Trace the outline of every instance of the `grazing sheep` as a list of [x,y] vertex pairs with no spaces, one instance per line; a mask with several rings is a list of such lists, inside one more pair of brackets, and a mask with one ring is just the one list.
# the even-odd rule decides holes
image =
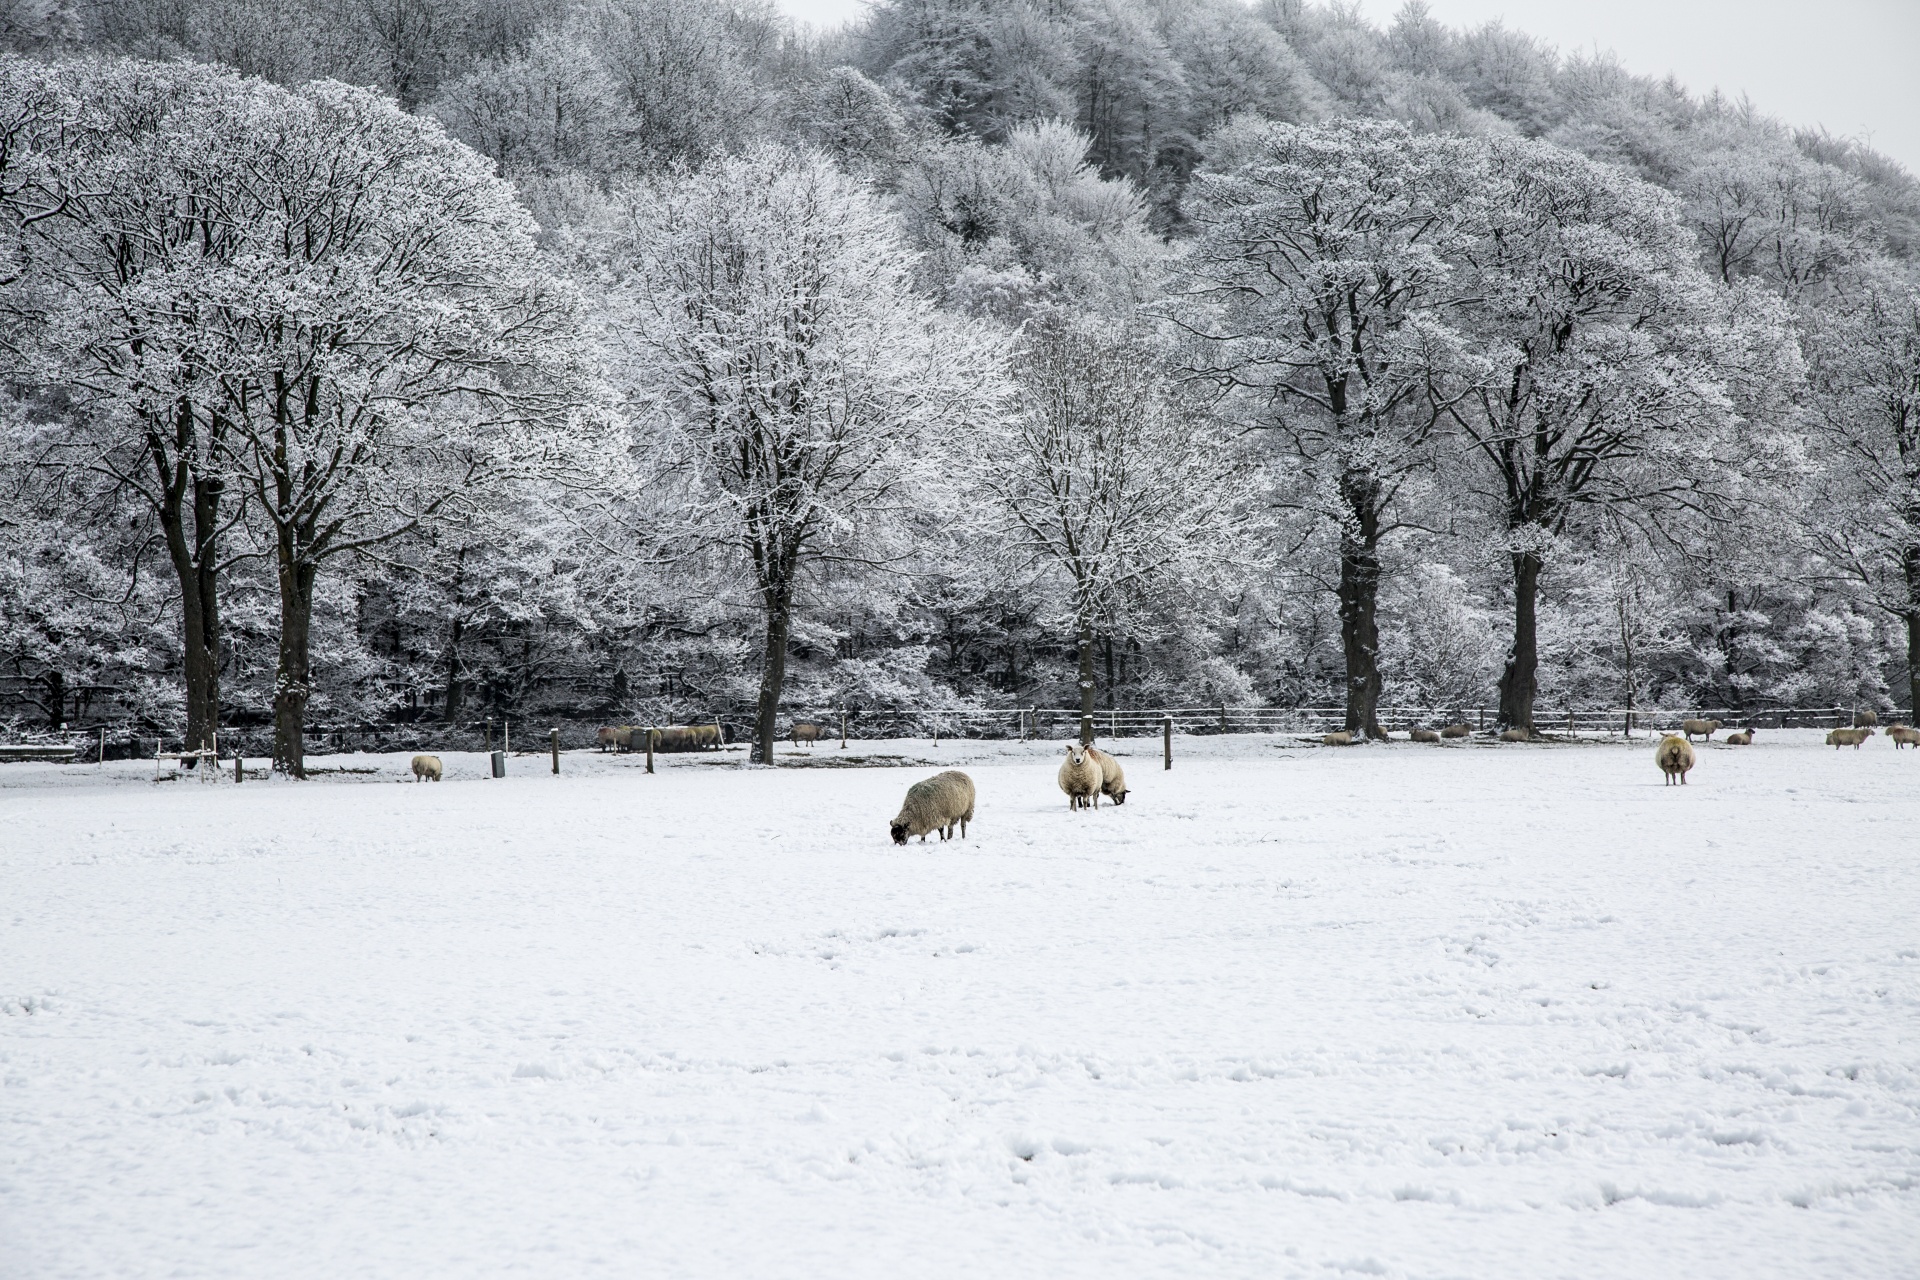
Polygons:
[[421,754],[412,758],[411,767],[416,783],[420,781],[430,779],[436,782],[442,780],[443,767],[439,757],[432,755]]
[[1348,730],[1344,730],[1324,735],[1321,740],[1322,746],[1337,747],[1354,745],[1355,739],[1354,733]]
[[1424,728],[1414,728],[1411,732],[1411,740],[1417,743],[1437,743],[1441,741],[1440,734],[1432,730]]
[[1749,745],[1753,742],[1754,731],[1751,727],[1743,731],[1730,733],[1725,741],[1731,745]]
[[963,772],[947,771],[913,785],[908,792],[899,815],[890,823],[890,832],[895,844],[905,845],[910,837],[918,835],[923,843],[928,832],[939,831],[942,841],[951,838],[956,824],[963,839],[967,825],[974,817],[975,787],[969,776]]
[[824,734],[820,725],[806,722],[794,722],[791,728],[791,734],[792,742],[796,747],[802,743],[813,744],[818,742]]
[[1722,722],[1716,720],[1698,719],[1685,719],[1682,725],[1683,733],[1687,741],[1691,742],[1694,735],[1700,733],[1707,741],[1711,741],[1711,734],[1722,727]]
[[1894,741],[1896,750],[1901,750],[1908,746],[1920,747],[1920,732],[1911,727],[1903,725],[1895,725],[1887,728],[1886,735]]
[[617,746],[621,735],[621,730],[611,727],[601,727],[596,730],[596,745],[602,753],[614,750]]
[[1097,808],[1103,777],[1102,768],[1090,757],[1089,748],[1070,743],[1066,749],[1066,757],[1057,774],[1059,786],[1069,796],[1070,808],[1076,810],[1086,807]]
[[[687,726],[671,726],[658,729],[655,750],[662,753],[684,752],[720,746],[722,742],[720,727],[716,724]],[[636,735],[641,745],[645,743],[644,731],[636,730]]]
[[1856,728],[1837,728],[1831,731],[1826,739],[1826,744],[1837,748],[1850,745],[1857,750],[1866,739],[1874,734],[1873,727],[1858,727]]
[[1113,756],[1089,745],[1086,753],[1100,768],[1102,775],[1101,792],[1115,805],[1124,804],[1128,792],[1122,767]]
[[1695,754],[1690,744],[1683,737],[1667,734],[1656,747],[1656,762],[1665,776],[1666,785],[1674,785],[1676,778],[1681,785],[1686,785],[1688,771],[1695,765]]
[[1472,731],[1470,726],[1464,723],[1456,723],[1445,727],[1440,732],[1440,736],[1445,739],[1456,739],[1469,737]]
[[1528,728],[1516,726],[1502,731],[1499,737],[1501,741],[1519,743],[1532,742],[1534,733]]
[[1869,710],[1863,710],[1854,712],[1852,724],[1856,728],[1878,726],[1877,714]]

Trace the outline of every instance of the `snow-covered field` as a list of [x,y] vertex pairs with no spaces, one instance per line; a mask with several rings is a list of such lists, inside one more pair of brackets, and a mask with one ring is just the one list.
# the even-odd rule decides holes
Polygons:
[[325,757],[314,763],[374,770],[293,783],[152,783],[153,764],[0,767],[0,1276],[1283,1277],[1914,1277],[1920,1258],[1920,752],[1820,749],[1817,733],[1763,733],[1754,748],[1706,747],[1688,788],[1662,788],[1650,745],[1319,749],[1268,739],[1181,740],[1174,772],[1160,771],[1157,741],[1121,745],[1135,792],[1126,807],[1074,815],[1054,787],[1054,744],[857,744],[852,752],[969,767],[981,800],[967,841],[892,847],[885,826],[919,768],[747,770],[713,757],[668,757],[650,778],[635,757],[516,757],[507,780],[482,780],[480,757],[451,757],[443,785],[401,783],[405,757]]

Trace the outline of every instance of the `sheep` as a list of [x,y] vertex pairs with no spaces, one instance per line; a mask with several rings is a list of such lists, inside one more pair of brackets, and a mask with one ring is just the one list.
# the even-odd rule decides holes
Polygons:
[[1321,740],[1322,746],[1335,747],[1340,747],[1353,745],[1355,741],[1354,733],[1348,729],[1324,735]]
[[1440,732],[1440,736],[1445,739],[1456,739],[1468,737],[1472,731],[1470,726],[1464,723],[1454,723],[1443,728]]
[[1885,735],[1894,741],[1896,750],[1901,750],[1908,746],[1920,747],[1920,732],[1911,727],[1903,725],[1894,725],[1887,728]]
[[1729,734],[1726,741],[1729,745],[1749,745],[1753,742],[1754,731],[1751,727],[1742,731]]
[[1695,734],[1700,734],[1710,743],[1712,733],[1722,727],[1722,722],[1716,720],[1700,719],[1685,719],[1682,725],[1683,733],[1689,744]]
[[1850,745],[1857,750],[1866,739],[1874,734],[1873,727],[1858,727],[1856,728],[1836,728],[1827,735],[1826,744],[1839,748]]
[[1504,742],[1523,743],[1533,741],[1533,732],[1528,728],[1520,726],[1515,726],[1502,731],[1499,736],[1500,740]]
[[443,767],[439,757],[432,755],[423,754],[414,756],[410,766],[416,782],[429,779],[437,782],[442,780]]
[[915,784],[909,788],[901,810],[890,825],[890,833],[896,845],[905,845],[911,836],[918,835],[923,843],[928,832],[938,831],[943,841],[950,839],[957,824],[961,838],[965,838],[967,825],[974,817],[975,785],[966,773],[955,771],[946,771]]
[[618,746],[621,733],[619,729],[604,726],[596,729],[596,745],[602,753],[613,750]]
[[1414,728],[1411,732],[1411,740],[1417,743],[1437,743],[1441,741],[1440,734],[1432,730],[1424,728]]
[[1069,797],[1070,809],[1077,810],[1086,807],[1098,808],[1098,799],[1104,778],[1101,768],[1089,755],[1090,748],[1070,743],[1066,748],[1066,757],[1057,774],[1059,786]]
[[1854,713],[1852,724],[1854,728],[1869,727],[1874,727],[1878,725],[1877,714],[1870,710],[1861,710]]
[[797,747],[803,742],[811,745],[818,742],[823,735],[821,726],[814,723],[795,721],[791,727],[791,737],[793,744]]
[[1087,754],[1100,768],[1102,775],[1101,792],[1115,805],[1123,805],[1128,792],[1122,767],[1112,755],[1088,745]]
[[1683,737],[1667,734],[1656,747],[1656,762],[1663,773],[1667,785],[1674,785],[1676,777],[1680,785],[1685,785],[1688,773],[1695,764],[1695,754],[1691,746]]

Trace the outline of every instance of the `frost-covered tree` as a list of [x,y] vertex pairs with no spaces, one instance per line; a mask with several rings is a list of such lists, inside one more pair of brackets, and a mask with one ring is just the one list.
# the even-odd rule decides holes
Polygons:
[[609,300],[608,344],[637,413],[654,423],[692,493],[694,532],[732,551],[748,572],[762,624],[762,668],[755,718],[755,759],[771,763],[797,588],[811,565],[871,559],[873,533],[916,501],[914,487],[946,440],[975,431],[994,413],[990,346],[974,328],[942,318],[911,287],[912,260],[879,202],[820,153],[761,148],[690,174],[678,174],[620,192],[589,236],[590,281]]
[[1154,341],[1111,322],[1080,320],[1033,327],[1014,361],[1019,411],[981,443],[980,478],[993,499],[996,539],[1018,569],[1056,585],[1077,654],[1079,705],[1083,717],[1095,710],[1095,637],[1161,589],[1202,580],[1210,566],[1232,553],[1243,490],[1227,440],[1199,406],[1178,393]]
[[1809,529],[1814,545],[1838,572],[1867,590],[1872,600],[1902,622],[1905,631],[1910,700],[1920,693],[1920,279],[1913,270],[1876,260],[1840,278],[1828,299],[1808,314],[1812,423],[1820,470]]
[[1184,260],[1181,288],[1196,302],[1187,323],[1207,340],[1198,372],[1235,387],[1253,421],[1274,440],[1293,474],[1296,502],[1337,527],[1347,728],[1381,737],[1376,711],[1382,688],[1376,615],[1383,543],[1407,517],[1402,494],[1430,466],[1437,411],[1429,392],[1438,371],[1455,362],[1462,338],[1453,326],[1460,304],[1450,256],[1463,249],[1472,226],[1471,154],[1451,138],[1412,135],[1404,126],[1382,121],[1346,121],[1320,126],[1267,125],[1247,131],[1231,143],[1232,169],[1199,175],[1188,206],[1200,235]]
[[1500,684],[1500,720],[1507,727],[1532,728],[1538,665],[1537,609],[1541,574],[1559,541],[1585,510],[1605,508],[1651,518],[1663,512],[1696,509],[1706,502],[1733,416],[1725,370],[1746,365],[1712,282],[1699,269],[1691,238],[1674,197],[1621,171],[1547,144],[1489,139],[1472,181],[1487,184],[1483,224],[1459,255],[1463,293],[1474,298],[1464,321],[1475,345],[1464,383],[1447,401],[1448,413],[1489,475],[1513,575],[1514,640]]

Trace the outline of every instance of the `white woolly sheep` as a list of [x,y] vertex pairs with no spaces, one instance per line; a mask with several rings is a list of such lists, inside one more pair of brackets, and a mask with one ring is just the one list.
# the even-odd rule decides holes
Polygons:
[[1470,726],[1464,723],[1454,723],[1443,728],[1440,732],[1440,736],[1445,739],[1456,739],[1469,737],[1472,731]]
[[1851,745],[1857,750],[1866,739],[1874,734],[1874,729],[1870,726],[1851,728],[1836,728],[1827,735],[1826,744],[1839,748]]
[[1095,747],[1087,746],[1087,754],[1101,770],[1102,777],[1101,792],[1115,805],[1123,805],[1128,792],[1122,767],[1113,756]]
[[622,730],[612,727],[599,727],[596,732],[596,745],[602,753],[614,750],[619,744]]
[[1523,743],[1533,741],[1533,732],[1528,728],[1516,726],[1502,731],[1499,736],[1500,740],[1504,742]]
[[1920,731],[1905,725],[1894,725],[1886,729],[1886,736],[1894,741],[1896,750],[1900,750],[1908,746],[1920,747]]
[[1072,810],[1088,807],[1097,808],[1103,777],[1102,770],[1089,754],[1090,749],[1076,744],[1069,744],[1066,749],[1066,757],[1057,774],[1059,786],[1068,796]]
[[1753,742],[1754,731],[1751,727],[1739,732],[1730,733],[1725,741],[1731,745],[1749,745]]
[[439,757],[432,755],[421,754],[412,758],[411,767],[416,783],[420,781],[430,779],[436,782],[442,780],[443,767]]
[[1682,737],[1669,734],[1661,740],[1656,749],[1656,762],[1665,776],[1666,785],[1674,785],[1676,778],[1681,786],[1686,784],[1688,774],[1695,763],[1695,754],[1690,744]]
[[1711,741],[1711,734],[1722,727],[1722,722],[1716,720],[1702,719],[1685,719],[1682,724],[1682,732],[1689,744],[1695,734],[1702,735],[1707,741]]
[[1856,728],[1878,726],[1877,714],[1870,710],[1861,710],[1854,713],[1852,724]]
[[813,723],[796,721],[792,724],[790,733],[793,744],[797,747],[804,742],[811,745],[818,742],[823,736],[823,731],[820,725]]
[[1348,729],[1324,735],[1321,740],[1322,746],[1339,747],[1354,745],[1356,735]]
[[1441,741],[1440,734],[1432,730],[1424,728],[1414,728],[1411,732],[1411,740],[1417,743],[1437,743]]
[[958,771],[945,771],[910,787],[900,812],[890,825],[890,834],[896,844],[905,845],[910,837],[917,835],[924,844],[927,833],[938,831],[943,841],[952,837],[956,824],[963,839],[967,825],[974,817],[975,789],[969,775]]

